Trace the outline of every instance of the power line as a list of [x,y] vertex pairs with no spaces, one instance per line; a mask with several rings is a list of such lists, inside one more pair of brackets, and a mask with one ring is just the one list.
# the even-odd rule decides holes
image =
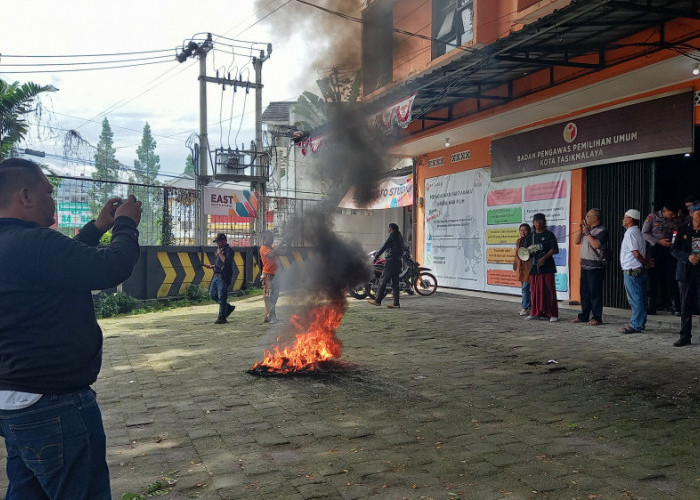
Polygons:
[[33,67],[56,66],[82,66],[86,65],[109,64],[129,62],[151,61],[174,57],[172,55],[161,55],[157,56],[154,56],[138,58],[124,59],[115,60],[89,61],[58,63],[38,63],[24,64],[20,63],[14,64],[0,64],[0,67]]
[[[26,74],[49,73],[77,72],[80,71],[92,71],[107,70],[128,68],[166,63],[171,61],[153,61],[153,62],[134,64],[102,67],[96,68],[86,68],[64,69],[60,69],[52,70],[48,69],[44,70],[4,71],[0,72],[3,74]],[[0,68],[2,68],[1,64]]]
[[163,52],[174,50],[171,48],[166,49],[161,49],[142,51],[115,53],[91,54],[58,55],[15,55],[1,54],[1,57],[14,58],[62,58],[85,57],[103,57],[120,56],[129,55],[146,54]]
[[[101,116],[105,116],[108,114],[113,112],[154,89],[161,84],[188,69],[192,64],[184,66],[177,72],[172,75],[167,79],[162,81],[138,94],[130,99],[126,100],[123,99],[115,103],[99,113],[89,120],[77,127],[76,130],[84,125],[88,121],[93,121]],[[145,86],[150,84],[163,77],[168,73],[178,68],[179,66],[174,66],[159,75],[143,86]]]

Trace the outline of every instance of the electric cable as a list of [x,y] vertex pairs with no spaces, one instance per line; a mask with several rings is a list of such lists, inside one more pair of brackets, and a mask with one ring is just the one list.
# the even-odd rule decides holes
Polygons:
[[112,60],[90,61],[69,62],[61,63],[40,63],[24,64],[20,63],[12,64],[8,64],[0,63],[0,67],[24,67],[67,66],[83,66],[87,65],[110,64],[130,62],[140,62],[160,60],[165,58],[172,59],[172,54],[165,55],[161,55],[138,58],[122,59]]
[[115,53],[87,54],[59,55],[26,55],[6,54],[2,54],[2,58],[63,58],[86,57],[102,57],[121,56],[128,55],[147,54],[164,52],[168,51],[169,52],[173,50],[171,47],[167,49],[161,49],[142,51]]
[[[118,69],[130,68],[144,66],[167,63],[172,61],[155,61],[153,62],[124,65],[110,66],[95,68],[85,68],[63,69],[49,70],[51,69],[39,70],[7,71],[1,71],[2,74],[28,74],[51,73],[59,73],[85,71],[94,71]],[[0,68],[2,68],[1,64]]]

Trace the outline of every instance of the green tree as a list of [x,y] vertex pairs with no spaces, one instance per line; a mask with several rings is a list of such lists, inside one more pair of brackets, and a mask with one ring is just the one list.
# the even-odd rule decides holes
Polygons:
[[187,158],[186,159],[185,168],[183,174],[187,174],[193,176],[193,178],[195,174],[194,161],[192,155],[193,154],[188,154]]
[[146,123],[143,129],[141,142],[136,151],[137,159],[133,161],[137,185],[132,191],[142,203],[142,210],[141,225],[145,228],[153,228],[154,230],[143,232],[142,244],[158,244],[157,236],[163,232],[154,229],[157,224],[163,224],[161,190],[149,186],[158,185],[157,177],[160,167],[160,158],[155,152],[157,144],[152,135],[150,125]]
[[323,97],[308,91],[303,92],[292,111],[302,119],[296,125],[302,130],[309,131],[320,127],[331,120],[340,107],[349,103],[354,103],[358,101],[361,87],[361,74],[358,70],[352,77],[343,77],[335,66],[330,75],[316,81]]
[[147,122],[143,129],[141,144],[137,147],[137,158],[139,159],[134,160],[134,165],[137,175],[140,176],[142,181],[149,181],[146,183],[155,183],[160,167],[160,160],[159,155],[154,154],[157,144],[152,135],[150,126]]
[[[102,181],[116,181],[120,178],[118,174],[119,168],[119,163],[115,156],[116,150],[113,145],[113,133],[106,117],[102,123],[102,129],[97,147],[97,151],[95,155],[95,169],[91,178]],[[97,217],[101,209],[107,201],[112,195],[114,188],[114,184],[107,182],[96,182],[90,190],[90,207],[93,217]]]
[[41,112],[41,107],[39,99],[40,94],[47,92],[54,92],[59,90],[51,85],[41,86],[32,82],[28,82],[21,85],[17,82],[10,84],[0,78],[0,160],[9,156],[11,149],[15,144],[23,139],[28,131],[27,115]]

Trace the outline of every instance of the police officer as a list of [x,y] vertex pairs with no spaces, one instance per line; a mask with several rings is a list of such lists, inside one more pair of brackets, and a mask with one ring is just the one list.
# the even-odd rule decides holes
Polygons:
[[649,267],[649,301],[647,314],[656,314],[657,306],[662,307],[670,304],[669,310],[676,316],[680,316],[680,304],[678,288],[675,278],[676,261],[670,253],[674,231],[676,233],[681,222],[677,216],[678,208],[675,202],[665,201],[662,210],[651,213],[646,218],[642,228],[643,236],[650,246],[649,257],[654,259],[654,267]]

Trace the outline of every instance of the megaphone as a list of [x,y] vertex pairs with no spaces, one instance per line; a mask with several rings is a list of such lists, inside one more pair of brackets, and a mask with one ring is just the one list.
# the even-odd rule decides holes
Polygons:
[[535,244],[528,247],[519,247],[517,250],[517,255],[520,260],[524,261],[528,261],[532,255],[538,251],[542,250],[542,244]]

